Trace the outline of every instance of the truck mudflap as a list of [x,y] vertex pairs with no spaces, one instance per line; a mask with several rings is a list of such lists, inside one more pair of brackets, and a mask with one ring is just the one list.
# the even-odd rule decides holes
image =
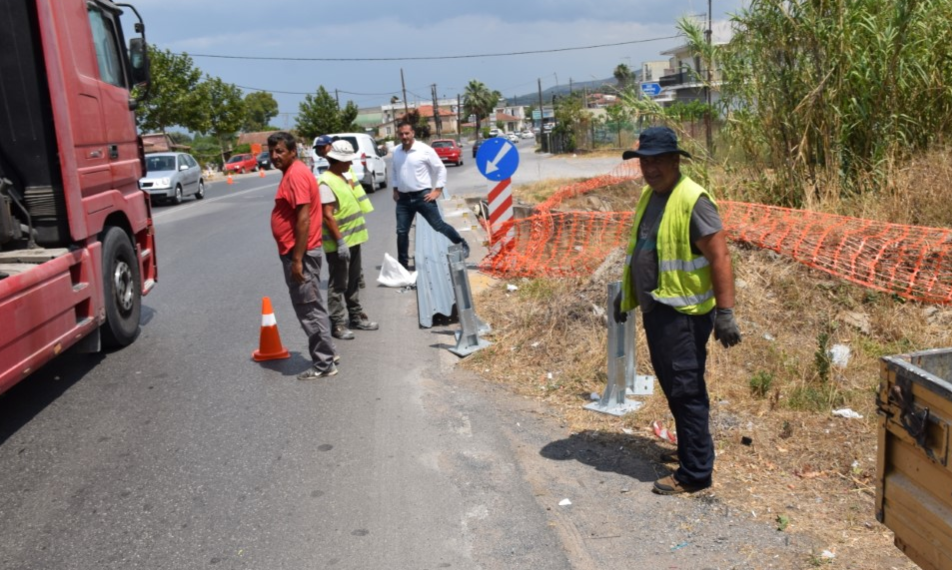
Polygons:
[[952,569],[952,471],[949,464],[950,426],[952,422],[952,348],[926,351],[883,358],[881,364],[881,382],[877,397],[877,411],[879,415],[876,492],[876,518],[895,533],[895,545],[924,570]]
[[98,265],[100,244],[96,243],[86,248],[69,251],[26,272],[0,280],[0,347],[0,393],[5,391],[47,362],[95,330],[101,323],[101,301],[94,297],[93,292],[102,290],[97,284],[101,277],[101,269]]

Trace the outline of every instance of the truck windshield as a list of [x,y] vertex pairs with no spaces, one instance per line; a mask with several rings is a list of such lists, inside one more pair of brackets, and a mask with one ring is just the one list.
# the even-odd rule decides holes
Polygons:
[[175,158],[170,156],[153,156],[151,157],[147,157],[146,164],[146,168],[148,172],[169,171],[175,170]]

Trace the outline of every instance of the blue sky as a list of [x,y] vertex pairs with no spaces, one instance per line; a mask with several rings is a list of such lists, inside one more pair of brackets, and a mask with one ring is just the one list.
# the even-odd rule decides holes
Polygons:
[[[145,19],[148,41],[162,49],[193,54],[194,63],[205,72],[242,87],[272,91],[283,114],[272,122],[281,127],[292,126],[303,93],[314,93],[321,84],[329,91],[340,90],[341,103],[351,99],[362,108],[388,102],[391,95],[401,96],[400,69],[404,72],[409,101],[428,99],[434,82],[440,96],[455,97],[471,79],[477,79],[508,97],[535,91],[539,77],[544,87],[610,77],[616,65],[624,62],[636,69],[641,61],[665,59],[658,53],[683,43],[674,39],[587,50],[546,54],[433,61],[339,62],[245,61],[201,57],[197,54],[273,57],[367,58],[481,54],[575,47],[676,36],[675,20],[682,15],[707,13],[707,0],[530,0],[467,2],[420,0],[404,3],[378,1],[340,2],[297,0],[277,1],[131,0]],[[742,0],[713,0],[714,20],[723,20],[741,7]]]

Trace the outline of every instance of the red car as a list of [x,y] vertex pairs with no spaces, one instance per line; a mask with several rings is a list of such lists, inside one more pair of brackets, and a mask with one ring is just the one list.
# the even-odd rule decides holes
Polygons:
[[431,142],[431,146],[444,163],[451,163],[459,166],[463,165],[462,150],[453,139],[439,139]]
[[252,154],[239,154],[231,157],[223,168],[223,172],[227,174],[232,172],[241,173],[256,171],[258,167],[257,158]]

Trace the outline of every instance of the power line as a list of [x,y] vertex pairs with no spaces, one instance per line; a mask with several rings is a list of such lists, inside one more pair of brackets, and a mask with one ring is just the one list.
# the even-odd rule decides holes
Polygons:
[[[269,61],[301,61],[324,62],[371,62],[394,61],[443,60],[478,58],[489,57],[502,57],[522,55],[553,53],[594,49],[652,42],[677,38],[682,36],[677,35],[622,42],[584,46],[512,52],[445,56],[392,57],[384,58],[310,58],[288,57],[238,56],[214,54],[186,54],[192,57],[201,57],[225,59]],[[177,55],[187,55],[181,53]]]

